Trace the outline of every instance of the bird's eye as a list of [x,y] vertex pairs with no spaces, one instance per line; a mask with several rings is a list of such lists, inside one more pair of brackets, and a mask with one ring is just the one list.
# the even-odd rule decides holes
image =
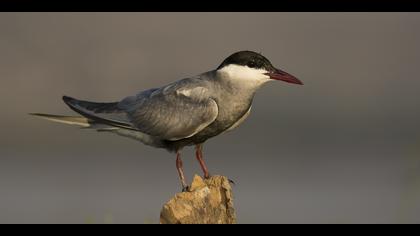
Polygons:
[[255,62],[249,62],[248,65],[248,67],[253,68],[256,66]]

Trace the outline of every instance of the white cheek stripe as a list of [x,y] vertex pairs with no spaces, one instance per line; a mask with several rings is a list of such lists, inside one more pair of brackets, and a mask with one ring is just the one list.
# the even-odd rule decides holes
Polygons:
[[263,69],[257,69],[251,68],[247,66],[233,65],[233,64],[225,67],[219,70],[225,78],[232,80],[237,80],[253,82],[264,82],[269,80],[269,76],[268,76],[264,74],[268,72],[267,71]]

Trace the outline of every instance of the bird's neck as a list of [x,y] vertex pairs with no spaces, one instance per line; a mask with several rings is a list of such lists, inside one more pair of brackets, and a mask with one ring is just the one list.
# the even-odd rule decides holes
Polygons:
[[[238,80],[233,80],[222,76],[215,71],[212,77],[215,85],[214,90],[216,95],[216,99],[220,108],[219,112],[223,113],[224,112],[228,113],[227,116],[231,116],[230,113],[237,114],[241,116],[247,112],[252,103],[254,96],[256,92],[264,83],[244,83]],[[230,118],[235,119],[234,116]],[[223,114],[220,115],[223,116]]]
[[259,88],[269,80],[257,79],[243,79],[230,76],[226,73],[216,71],[215,74],[215,80],[220,84],[222,89],[229,93],[234,94],[240,95],[241,93],[244,97],[251,96],[252,97]]

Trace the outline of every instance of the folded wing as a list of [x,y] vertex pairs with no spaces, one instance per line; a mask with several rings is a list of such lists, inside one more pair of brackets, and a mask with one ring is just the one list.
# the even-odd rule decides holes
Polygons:
[[136,96],[128,97],[118,104],[119,108],[125,110],[132,125],[141,132],[167,140],[172,141],[190,137],[196,134],[212,123],[218,117],[218,108],[217,104],[209,95],[209,91],[201,81],[197,79],[184,79],[164,87],[157,89],[152,89],[141,93]]

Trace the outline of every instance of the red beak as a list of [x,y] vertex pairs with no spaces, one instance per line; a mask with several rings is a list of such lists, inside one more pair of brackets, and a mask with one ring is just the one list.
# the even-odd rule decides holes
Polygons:
[[277,68],[274,72],[266,73],[271,79],[284,81],[290,83],[302,85],[304,84],[298,79],[292,75],[288,73],[278,69]]

